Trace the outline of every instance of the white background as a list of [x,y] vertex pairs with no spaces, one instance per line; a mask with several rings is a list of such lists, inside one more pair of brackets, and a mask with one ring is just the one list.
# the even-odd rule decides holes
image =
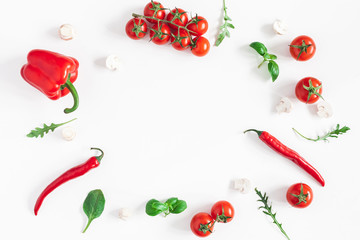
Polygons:
[[[0,17],[1,27],[0,81],[1,123],[0,127],[1,161],[0,173],[1,239],[100,239],[196,239],[189,229],[190,218],[197,212],[210,210],[212,203],[222,199],[230,201],[236,209],[236,216],[230,224],[216,225],[216,232],[208,239],[285,239],[275,225],[257,208],[260,204],[254,191],[244,195],[231,190],[232,179],[246,177],[252,181],[252,186],[268,193],[279,218],[291,239],[354,239],[358,236],[360,191],[359,187],[359,108],[358,103],[359,79],[358,46],[360,35],[358,24],[360,20],[358,1],[243,1],[227,0],[228,12],[236,27],[218,48],[212,47],[209,54],[204,58],[193,57],[190,51],[178,52],[170,46],[158,46],[145,40],[133,41],[126,36],[124,28],[132,12],[141,13],[147,1],[47,1],[43,0],[2,2]],[[63,109],[72,105],[71,95],[52,102],[24,81],[19,73],[29,51],[36,48],[47,49],[77,58],[80,62],[79,77],[75,84],[80,96],[80,108],[75,112],[65,116]],[[254,134],[242,134],[248,127],[268,131],[301,154],[321,172],[326,181],[326,186],[322,187],[304,171],[267,148]],[[38,196],[46,185],[66,170],[98,154],[89,147],[99,147],[105,151],[105,156],[99,168],[56,189],[44,202],[37,218],[33,213],[33,207]],[[316,77],[324,83],[323,97],[334,107],[334,117],[321,120],[316,114],[316,106],[302,104],[293,96],[296,82],[306,76]],[[167,0],[162,2],[165,7],[179,7],[207,18],[210,26],[206,36],[212,44],[222,21],[222,0]],[[180,215],[149,217],[144,212],[145,203],[152,198],[163,200],[175,196],[187,201],[188,209]],[[107,201],[103,215],[93,222],[85,235],[81,233],[87,221],[81,205],[89,190],[101,188]],[[79,119],[69,125],[77,129],[77,137],[70,143],[61,138],[61,128],[41,139],[30,139],[25,136],[32,129],[44,123],[59,123],[75,117]],[[317,42],[316,56],[308,62],[296,62],[287,51],[292,38],[306,33]],[[286,188],[297,182],[304,182],[312,187],[315,195],[313,203],[306,209],[294,209],[285,201]],[[278,58],[281,74],[275,83],[271,82],[266,66],[258,71],[257,66],[261,60],[248,45],[254,41],[263,42]],[[295,127],[306,135],[314,137],[334,127],[337,123],[350,126],[352,130],[338,139],[331,139],[329,143],[306,141],[295,135],[291,128]],[[72,41],[62,41],[57,34],[58,27],[65,23],[73,24],[79,35]],[[294,101],[294,110],[289,114],[278,115],[274,108],[282,96],[287,96]],[[125,65],[122,70],[113,72],[105,69],[104,60],[110,54],[118,54]],[[283,19],[290,27],[286,36],[274,35],[271,26],[276,18]],[[131,208],[135,214],[127,222],[116,217],[121,207]]]

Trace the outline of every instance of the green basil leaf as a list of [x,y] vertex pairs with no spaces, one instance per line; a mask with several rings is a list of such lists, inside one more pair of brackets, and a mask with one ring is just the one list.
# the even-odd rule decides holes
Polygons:
[[187,207],[187,205],[185,201],[183,200],[178,200],[173,206],[172,205],[173,209],[170,209],[170,213],[177,214],[178,214],[184,211]]
[[159,201],[155,199],[152,199],[148,201],[146,205],[146,210],[145,210],[148,215],[151,216],[155,216],[163,212],[163,211],[156,208],[154,208],[154,204],[160,203]]
[[177,203],[178,202],[178,198],[170,198],[164,203],[167,204],[168,204],[171,210],[171,207]]
[[88,218],[88,222],[83,232],[84,234],[87,229],[92,221],[96,218],[100,217],[104,209],[105,203],[105,199],[103,194],[101,190],[97,189],[90,192],[88,194],[83,204],[83,209]]
[[167,210],[168,208],[169,207],[165,204],[160,202],[154,202],[152,205],[152,206],[154,209],[162,211],[162,212]]
[[277,56],[272,54],[268,54],[268,59],[272,60],[276,60],[277,58]]
[[279,75],[279,68],[276,62],[271,60],[270,60],[268,64],[268,70],[272,78],[273,83],[278,77]]
[[254,42],[250,44],[250,48],[251,47],[255,50],[262,56],[263,56],[267,53],[267,49],[264,44],[263,44],[259,42]]

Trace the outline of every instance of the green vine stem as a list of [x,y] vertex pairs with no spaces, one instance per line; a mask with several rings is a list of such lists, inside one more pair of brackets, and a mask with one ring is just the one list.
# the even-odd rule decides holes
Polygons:
[[196,32],[192,31],[187,28],[190,23],[191,25],[192,21],[191,19],[185,26],[181,26],[176,24],[171,21],[160,19],[158,19],[154,17],[146,16],[134,13],[131,15],[136,18],[147,19],[152,19],[158,21],[158,25],[161,22],[166,23],[170,23],[175,26],[178,27],[178,31],[180,31],[180,29],[186,30],[188,34],[192,45],[194,43],[191,37],[190,38],[191,34],[189,33],[193,33],[196,34]]

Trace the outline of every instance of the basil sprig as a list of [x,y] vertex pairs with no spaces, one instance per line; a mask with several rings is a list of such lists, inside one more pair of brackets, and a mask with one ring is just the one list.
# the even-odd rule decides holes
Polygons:
[[277,56],[272,54],[269,54],[267,49],[264,44],[263,44],[259,42],[254,42],[250,44],[250,48],[251,47],[259,53],[264,58],[260,65],[257,67],[259,68],[266,62],[268,62],[268,70],[271,76],[273,82],[278,78],[279,74],[279,68],[278,64],[273,60],[277,60]]
[[91,222],[96,218],[100,217],[104,209],[105,203],[105,199],[103,194],[101,190],[97,189],[90,192],[88,194],[83,204],[83,209],[88,218],[88,222],[83,232],[84,233],[90,225]]
[[170,198],[165,202],[163,203],[155,199],[152,199],[147,202],[146,207],[146,213],[150,216],[155,216],[164,213],[165,215],[166,216],[170,214],[178,214],[182,212],[187,208],[187,204],[184,200],[180,200],[177,198]]

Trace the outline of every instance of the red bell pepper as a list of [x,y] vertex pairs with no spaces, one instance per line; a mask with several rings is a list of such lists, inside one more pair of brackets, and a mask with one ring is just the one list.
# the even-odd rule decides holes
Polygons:
[[79,98],[76,90],[72,83],[77,79],[79,63],[75,58],[70,57],[57,53],[45,50],[36,49],[29,52],[27,57],[28,63],[23,66],[21,70],[21,76],[31,85],[39,90],[52,100],[56,100],[66,95],[70,92],[74,99],[74,103],[73,107],[64,109],[64,113],[70,113],[76,110],[79,104]]

